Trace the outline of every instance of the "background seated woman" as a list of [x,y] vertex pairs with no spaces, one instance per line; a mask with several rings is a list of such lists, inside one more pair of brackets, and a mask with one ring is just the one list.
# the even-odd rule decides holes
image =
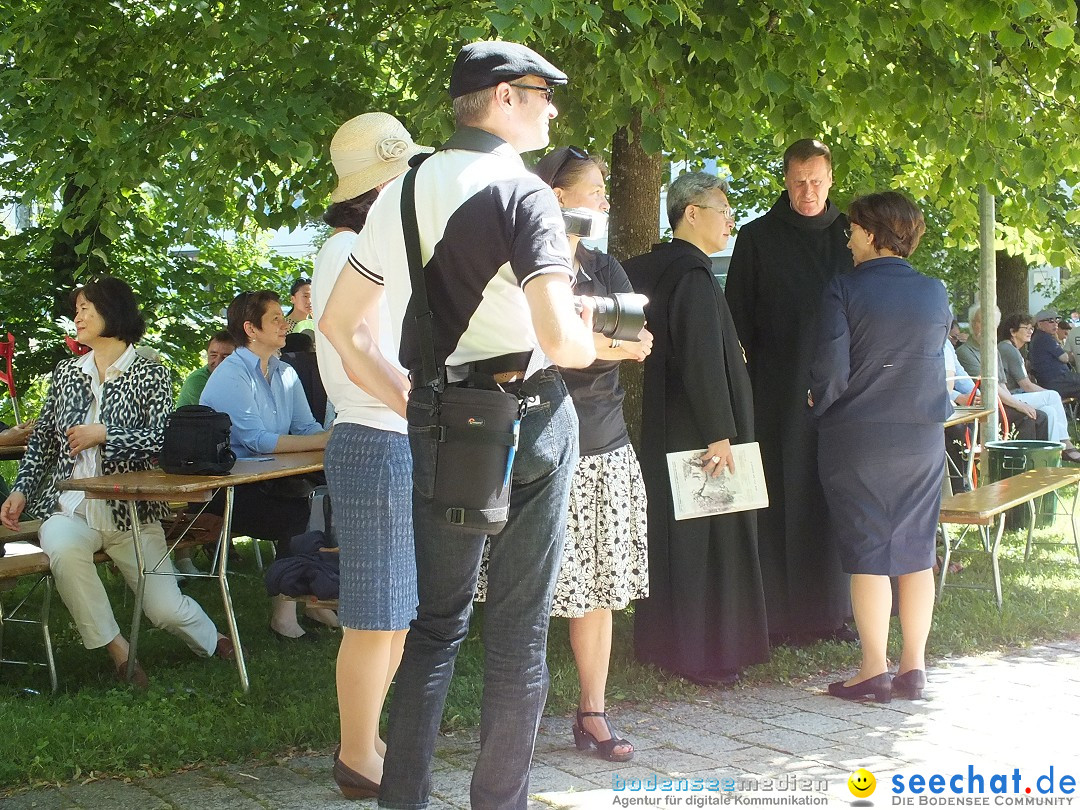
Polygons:
[[[124,502],[88,499],[79,491],[58,492],[57,483],[62,480],[150,469],[162,446],[164,423],[172,408],[172,386],[168,369],[137,354],[134,344],[145,332],[145,323],[129,285],[118,279],[105,277],[77,290],[73,297],[78,341],[92,349],[89,353],[62,361],[56,369],[12,492],[0,509],[2,524],[15,530],[29,498],[32,513],[47,516],[39,531],[41,548],[48,554],[57,590],[74,619],[86,649],[105,647],[121,680],[126,679],[129,644],[120,631],[92,558],[97,551],[105,551],[133,589],[139,577],[129,509]],[[198,603],[181,593],[173,577],[152,575],[145,580],[144,610],[152,623],[178,636],[198,655],[233,658],[233,642],[220,634]],[[138,504],[142,543],[147,557],[164,557],[166,545],[160,519],[168,514],[165,504],[150,502]],[[146,673],[137,664],[132,683],[144,689],[148,684]]]
[[[199,402],[229,415],[232,421],[231,445],[238,458],[324,449],[329,435],[313,417],[301,383],[294,369],[280,360],[276,354],[284,346],[289,327],[275,291],[242,292],[230,303],[227,314],[228,330],[238,343],[236,351],[220,363],[204,389]],[[239,486],[234,491],[233,533],[277,542],[278,557],[287,556],[289,539],[306,531],[310,506],[301,479],[290,478],[277,481]],[[306,633],[296,619],[296,604],[282,596],[275,596],[270,631],[283,639],[316,640],[315,633]],[[331,611],[310,612],[313,618],[336,626],[336,618]],[[219,497],[207,509],[221,514],[225,502]]]
[[1062,459],[1066,461],[1080,462],[1080,453],[1073,444],[1069,435],[1067,419],[1059,393],[1043,388],[1032,381],[1028,375],[1025,362],[1020,350],[1031,340],[1034,330],[1033,317],[1024,313],[1011,313],[1002,319],[998,329],[1000,368],[1000,377],[1013,397],[1023,403],[1045,413],[1048,420],[1048,439],[1063,443]]

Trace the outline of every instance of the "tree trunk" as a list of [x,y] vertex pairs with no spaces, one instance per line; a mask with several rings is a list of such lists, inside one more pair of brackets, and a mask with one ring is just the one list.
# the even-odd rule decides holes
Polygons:
[[[646,253],[659,238],[659,205],[664,163],[662,153],[648,154],[642,148],[640,138],[640,116],[636,113],[629,126],[618,128],[613,140],[611,172],[611,216],[609,230],[608,252],[620,260]],[[625,392],[624,413],[634,444],[638,443],[642,403],[643,368],[641,364],[625,362],[621,365],[620,377]]]
[[1003,317],[1014,312],[1027,313],[1029,305],[1028,286],[1028,264],[1023,256],[1011,255],[999,249],[996,253],[996,284],[998,305]]

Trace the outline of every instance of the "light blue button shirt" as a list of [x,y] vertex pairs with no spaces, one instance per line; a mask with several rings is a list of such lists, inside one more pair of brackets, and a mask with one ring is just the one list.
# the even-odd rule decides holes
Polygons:
[[272,454],[281,435],[309,435],[321,432],[324,428],[314,420],[301,383],[294,369],[273,355],[269,361],[269,380],[261,374],[259,357],[245,347],[241,347],[220,363],[211,376],[200,398],[200,403],[228,414],[232,420],[231,445],[238,458]]

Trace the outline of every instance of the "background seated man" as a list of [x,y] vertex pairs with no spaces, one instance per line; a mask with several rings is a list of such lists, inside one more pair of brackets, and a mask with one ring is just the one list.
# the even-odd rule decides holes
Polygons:
[[206,365],[191,373],[182,385],[177,401],[177,407],[195,405],[199,404],[200,397],[211,374],[225,358],[232,354],[236,347],[235,339],[226,331],[219,331],[210,339],[206,351]]
[[1042,310],[1035,317],[1035,330],[1029,346],[1029,360],[1034,377],[1042,388],[1056,391],[1063,397],[1080,396],[1080,375],[1072,369],[1070,355],[1058,340],[1058,316],[1055,310]]

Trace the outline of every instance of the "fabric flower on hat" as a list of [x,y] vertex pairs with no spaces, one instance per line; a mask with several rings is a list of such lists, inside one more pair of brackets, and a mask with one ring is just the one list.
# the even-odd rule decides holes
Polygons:
[[409,151],[412,146],[410,142],[400,138],[392,137],[385,137],[376,144],[376,152],[379,158],[387,162],[401,159]]

